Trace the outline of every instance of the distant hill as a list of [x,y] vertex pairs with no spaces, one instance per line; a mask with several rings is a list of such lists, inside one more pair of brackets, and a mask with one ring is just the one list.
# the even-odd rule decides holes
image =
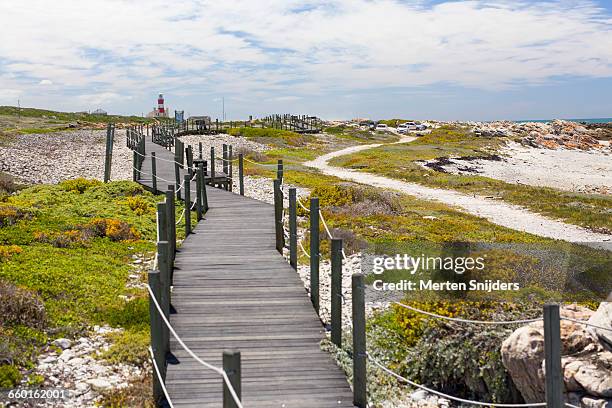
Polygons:
[[0,106],[0,116],[11,116],[18,117],[20,114],[22,118],[39,118],[48,120],[68,123],[69,122],[77,122],[105,123],[112,122],[117,123],[140,122],[144,123],[152,121],[149,119],[138,116],[106,115],[97,115],[78,112],[60,112],[56,111],[32,108],[20,108],[13,106]]

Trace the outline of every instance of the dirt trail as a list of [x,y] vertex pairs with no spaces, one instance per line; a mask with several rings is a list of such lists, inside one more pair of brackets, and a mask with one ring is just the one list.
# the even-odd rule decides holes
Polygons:
[[[304,164],[309,167],[316,168],[325,174],[376,187],[398,191],[423,199],[436,201],[456,207],[468,213],[485,218],[489,221],[498,225],[544,237],[579,243],[587,243],[591,246],[612,249],[612,236],[593,232],[581,227],[564,223],[530,211],[523,207],[479,196],[474,196],[454,191],[428,187],[413,183],[405,182],[369,173],[328,165],[329,161],[334,158],[381,146],[384,144],[375,144],[354,146],[326,154]],[[415,140],[415,137],[405,136],[397,143],[405,143]]]

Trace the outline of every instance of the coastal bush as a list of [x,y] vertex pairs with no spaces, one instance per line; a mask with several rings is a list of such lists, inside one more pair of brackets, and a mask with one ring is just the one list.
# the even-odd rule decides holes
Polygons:
[[253,149],[246,146],[238,146],[233,153],[236,158],[240,153],[246,158],[258,162],[265,162],[269,160],[265,153]]
[[5,205],[0,204],[0,227],[6,227],[4,226],[14,225],[17,221],[21,219],[28,218],[31,214],[27,210],[15,206]]
[[22,325],[35,328],[43,328],[46,323],[46,311],[42,299],[34,292],[17,286],[0,279],[0,325],[6,327],[17,325]]
[[135,214],[140,216],[151,212],[152,208],[147,201],[140,196],[133,196],[127,198],[126,203]]
[[13,365],[0,365],[0,389],[7,389],[14,388],[20,381],[22,377],[20,372],[19,372],[18,368]]
[[11,194],[17,191],[18,187],[16,183],[14,182],[14,178],[10,175],[6,173],[0,172],[0,196],[4,194]]
[[22,252],[23,251],[21,247],[17,245],[0,245],[0,262],[5,261],[6,261],[11,258],[14,254],[18,254]]
[[83,231],[96,237],[107,237],[113,241],[130,241],[140,239],[140,234],[134,228],[124,221],[116,219],[102,218],[98,218],[93,220],[89,223],[82,227]]
[[140,377],[131,379],[127,387],[121,388],[114,388],[102,393],[102,398],[99,404],[100,406],[110,408],[135,407],[146,408],[154,408],[156,405],[153,400],[151,393],[152,385],[152,377],[149,369],[148,373]]
[[[394,304],[392,308],[377,314],[368,322],[368,341],[376,358],[384,360],[390,369],[419,383],[456,396],[492,402],[520,402],[520,395],[515,390],[511,380],[501,361],[500,348],[503,341],[512,331],[513,327],[483,327],[479,325],[451,322],[430,317]],[[406,298],[402,303],[426,311],[444,316],[480,320],[510,320],[534,317],[538,313],[533,303],[526,302],[519,304],[490,301],[452,301],[441,299],[434,299],[427,301],[415,301]]]
[[235,136],[241,136],[249,139],[253,139],[258,142],[278,146],[302,146],[306,145],[307,137],[292,131],[270,128],[262,128],[243,127],[239,128],[233,128],[228,131],[228,134]]
[[150,342],[150,333],[146,330],[127,330],[119,332],[114,332],[108,336],[111,345],[109,349],[101,353],[98,357],[107,361],[112,364],[131,364],[141,366],[150,360],[148,349]]
[[77,192],[81,194],[85,192],[89,188],[102,184],[102,182],[98,180],[89,179],[81,178],[75,178],[77,179],[66,180],[59,183],[60,186],[66,191]]

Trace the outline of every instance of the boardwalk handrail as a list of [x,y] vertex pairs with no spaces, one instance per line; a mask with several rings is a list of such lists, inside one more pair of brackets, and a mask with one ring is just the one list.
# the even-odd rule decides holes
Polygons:
[[149,285],[146,286],[149,292],[150,298],[153,302],[157,310],[158,315],[160,316],[170,332],[185,351],[194,359],[199,363],[208,369],[213,371],[222,376],[223,380],[229,391],[235,403],[240,408],[244,408],[226,373],[223,369],[206,362],[199,357],[188,347],[178,335],[166,317],[165,314],[161,308],[153,291]]

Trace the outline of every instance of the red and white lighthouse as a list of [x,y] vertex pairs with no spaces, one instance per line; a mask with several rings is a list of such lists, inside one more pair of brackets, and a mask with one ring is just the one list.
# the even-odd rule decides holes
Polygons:
[[160,93],[158,97],[158,112],[159,116],[165,116],[165,111],[163,94]]

